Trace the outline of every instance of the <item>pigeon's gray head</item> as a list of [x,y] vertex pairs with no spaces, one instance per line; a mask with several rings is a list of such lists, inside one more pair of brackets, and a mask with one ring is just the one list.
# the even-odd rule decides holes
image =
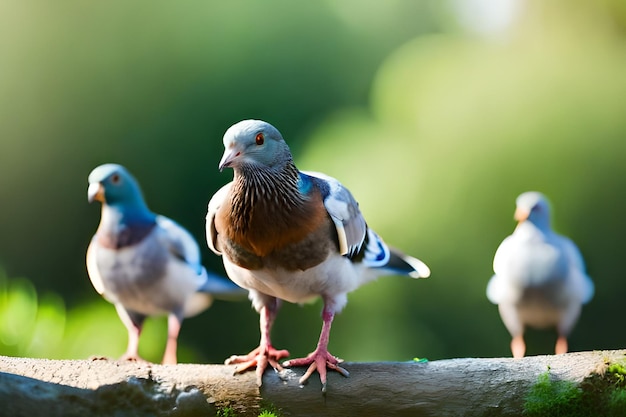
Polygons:
[[219,165],[220,171],[225,167],[230,167],[237,169],[246,165],[273,168],[280,167],[292,160],[290,151],[280,132],[273,126],[266,122],[258,120],[244,120],[232,126],[225,132],[223,140],[225,151]]
[[96,200],[109,205],[134,205],[143,206],[144,203],[138,183],[130,173],[121,165],[108,163],[97,167],[90,173],[88,180],[89,184],[88,193],[88,198],[89,202]]
[[519,223],[526,221],[530,221],[541,229],[550,228],[550,207],[547,198],[541,193],[533,191],[529,191],[518,196],[516,200],[516,209],[514,217]]

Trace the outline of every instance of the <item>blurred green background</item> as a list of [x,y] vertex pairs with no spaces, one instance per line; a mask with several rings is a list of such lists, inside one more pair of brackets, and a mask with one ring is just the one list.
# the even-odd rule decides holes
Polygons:
[[[620,327],[626,283],[623,271],[626,201],[626,3],[622,0],[420,0],[397,0],[367,4],[355,0],[306,2],[258,1],[217,2],[177,1],[48,2],[9,0],[0,2],[0,354],[58,358],[85,358],[91,355],[120,356],[124,351],[127,335],[112,306],[101,299],[91,287],[84,265],[85,250],[99,222],[100,207],[86,203],[87,175],[97,164],[121,162],[139,179],[150,208],[183,224],[199,240],[206,268],[223,273],[222,262],[207,249],[204,237],[205,206],[215,190],[232,178],[232,172],[218,173],[223,133],[233,122],[256,117],[273,123],[285,136],[301,169],[323,171],[338,178],[354,192],[369,223],[390,244],[424,260],[434,272],[428,281],[385,277],[350,294],[348,306],[335,321],[329,347],[332,353],[351,361],[408,360],[417,356],[431,359],[474,356],[509,356],[509,336],[485,294],[496,247],[513,229],[514,198],[525,190],[543,191],[553,202],[555,228],[579,244],[596,285],[596,297],[586,307],[569,341],[572,350],[625,348],[626,335]],[[258,344],[258,316],[246,301],[216,302],[210,310],[183,323],[179,359],[183,362],[221,362],[232,353],[245,353]],[[284,305],[275,325],[273,343],[299,357],[314,349],[321,326],[319,301],[312,306]],[[160,361],[165,341],[165,319],[149,320],[139,350],[148,360]],[[528,354],[552,353],[555,333],[528,332]]]

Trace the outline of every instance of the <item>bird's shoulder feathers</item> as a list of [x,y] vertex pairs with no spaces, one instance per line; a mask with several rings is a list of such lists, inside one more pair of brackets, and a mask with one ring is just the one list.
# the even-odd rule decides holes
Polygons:
[[196,271],[200,276],[204,269],[201,264],[201,259],[199,247],[192,235],[184,228],[174,221],[162,215],[157,215],[156,220],[160,233],[160,238],[168,250],[170,254],[186,263]]
[[365,220],[361,213],[357,202],[347,188],[334,178],[318,172],[305,172],[301,172],[304,180],[309,180],[315,183],[321,195],[325,209],[332,220],[337,231],[337,235],[340,254],[351,256],[355,255],[361,248],[365,239],[367,228]]

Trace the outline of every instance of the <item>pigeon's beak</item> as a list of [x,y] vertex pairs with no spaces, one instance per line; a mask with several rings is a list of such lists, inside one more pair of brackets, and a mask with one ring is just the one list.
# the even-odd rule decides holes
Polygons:
[[97,182],[95,183],[91,183],[88,188],[88,199],[89,203],[91,203],[95,200],[97,200],[103,203],[105,202],[104,189],[104,188],[101,183]]
[[226,167],[232,167],[233,162],[241,155],[241,150],[237,146],[233,146],[226,149],[219,164],[219,170],[222,171]]
[[528,217],[531,213],[529,211],[518,207],[515,212],[514,215],[514,219],[520,223],[524,222]]

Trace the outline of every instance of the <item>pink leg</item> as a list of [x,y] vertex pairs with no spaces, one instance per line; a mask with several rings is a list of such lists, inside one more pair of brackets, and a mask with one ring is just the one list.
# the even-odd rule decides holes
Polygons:
[[520,358],[524,357],[526,348],[525,343],[523,337],[523,335],[514,336],[511,342],[511,350],[514,358]]
[[162,364],[177,364],[177,340],[180,330],[182,322],[182,319],[177,316],[177,315],[173,313],[168,316],[168,337],[164,354],[162,361]]
[[132,320],[128,312],[120,305],[116,305],[116,309],[120,318],[127,329],[128,333],[128,342],[126,351],[119,360],[124,361],[144,361],[138,354],[138,349],[139,339],[142,328],[142,320]]
[[568,345],[567,338],[564,336],[559,336],[557,340],[555,348],[555,352],[557,355],[567,353],[568,349]]
[[284,362],[284,366],[310,366],[300,380],[300,384],[304,384],[316,369],[318,371],[322,385],[322,392],[326,393],[327,373],[327,369],[334,370],[347,377],[349,372],[337,365],[343,361],[335,357],[330,354],[327,348],[329,340],[329,336],[332,322],[334,317],[334,312],[325,306],[322,314],[323,322],[323,326],[316,350],[304,358],[295,359]]
[[264,306],[260,312],[260,326],[261,336],[259,346],[247,355],[240,356],[234,355],[226,360],[224,364],[239,364],[234,371],[238,374],[246,371],[251,368],[256,366],[256,374],[258,387],[262,385],[262,377],[268,363],[277,371],[282,371],[283,369],[278,362],[281,359],[289,356],[288,350],[277,350],[272,346],[270,338],[270,331],[276,315],[276,307],[272,307]]

